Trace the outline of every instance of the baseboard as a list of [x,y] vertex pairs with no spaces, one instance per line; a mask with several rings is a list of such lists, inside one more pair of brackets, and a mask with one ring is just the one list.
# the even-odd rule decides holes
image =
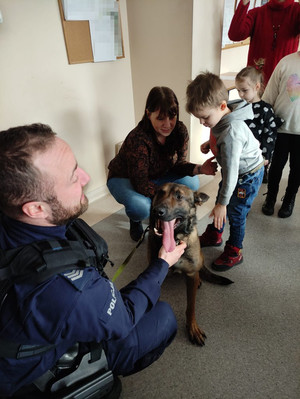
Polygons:
[[92,203],[105,197],[109,194],[110,194],[108,189],[106,185],[104,185],[94,190],[87,192],[86,195],[89,201],[89,203]]
[[[108,195],[110,195],[110,193],[106,185],[101,186],[96,189],[88,192],[86,194],[89,200],[89,203],[92,203],[98,200],[100,200]],[[199,176],[200,180],[200,188],[201,188],[208,184],[212,182],[214,178],[214,176],[202,175]]]

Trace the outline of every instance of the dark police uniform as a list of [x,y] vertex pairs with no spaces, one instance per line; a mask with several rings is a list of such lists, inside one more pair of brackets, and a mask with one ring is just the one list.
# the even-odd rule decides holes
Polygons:
[[[76,342],[102,342],[107,358],[109,366],[115,374],[130,374],[146,367],[159,357],[165,348],[175,336],[177,327],[175,317],[169,305],[163,302],[158,302],[162,284],[168,272],[168,265],[163,259],[157,259],[135,280],[119,291],[115,287],[111,281],[100,276],[96,269],[90,267],[83,270],[71,270],[54,276],[39,285],[29,283],[15,284],[3,302],[0,311],[0,338],[20,343],[48,345],[55,344],[55,348],[39,356],[23,359],[0,358],[0,395],[11,395],[20,388],[29,384],[53,367],[57,360]],[[65,226],[44,227],[25,224],[3,216],[0,226],[0,248],[5,249],[13,248],[39,240],[50,239],[65,239]]]

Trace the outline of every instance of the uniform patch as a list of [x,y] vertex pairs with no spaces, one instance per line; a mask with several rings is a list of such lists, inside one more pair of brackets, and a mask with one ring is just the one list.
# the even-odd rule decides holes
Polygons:
[[246,198],[246,189],[242,188],[238,188],[237,195],[238,198],[242,198],[242,199]]
[[115,308],[117,300],[115,293],[115,289],[113,283],[109,281],[109,282],[111,289],[111,300],[109,306],[109,308],[107,310],[107,314],[111,316],[112,316],[112,313]]
[[91,273],[86,269],[82,270],[71,270],[60,274],[63,277],[70,283],[78,290],[80,291],[84,288],[86,284],[91,278]]

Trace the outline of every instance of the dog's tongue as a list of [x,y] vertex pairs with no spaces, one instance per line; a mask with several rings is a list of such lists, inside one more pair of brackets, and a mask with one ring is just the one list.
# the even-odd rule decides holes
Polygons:
[[162,222],[163,228],[163,246],[167,252],[171,252],[175,249],[176,245],[174,237],[174,230],[175,218],[174,220],[167,222]]

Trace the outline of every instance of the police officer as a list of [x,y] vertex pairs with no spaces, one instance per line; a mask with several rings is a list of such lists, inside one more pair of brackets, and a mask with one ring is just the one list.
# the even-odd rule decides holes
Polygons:
[[[30,391],[29,397],[40,397],[32,383],[55,365],[58,359],[76,342],[102,342],[109,366],[115,375],[130,375],[148,366],[160,356],[175,336],[177,328],[175,317],[169,305],[159,301],[161,286],[171,266],[177,261],[184,251],[185,244],[181,243],[169,254],[162,248],[157,259],[153,262],[132,282],[118,291],[112,282],[98,274],[96,269],[89,267],[80,273],[64,272],[51,277],[41,284],[17,283],[10,289],[1,306],[0,313],[0,339],[25,344],[55,345],[53,349],[38,356],[22,359],[0,358],[0,396],[17,396]],[[67,223],[84,212],[88,206],[88,201],[82,190],[89,180],[89,176],[78,165],[69,145],[55,134],[49,126],[41,124],[33,124],[13,128],[0,132],[0,209],[2,213],[0,228],[0,249],[5,250],[42,240],[65,239]]]

